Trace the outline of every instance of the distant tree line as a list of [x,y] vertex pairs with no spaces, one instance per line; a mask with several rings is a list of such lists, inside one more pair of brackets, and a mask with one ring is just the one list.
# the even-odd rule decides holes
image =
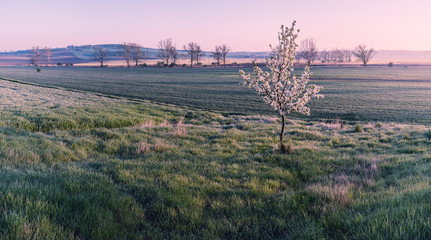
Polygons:
[[373,58],[376,53],[373,48],[367,49],[366,45],[361,44],[355,47],[354,51],[347,49],[334,49],[330,50],[324,49],[320,52],[318,51],[316,42],[313,38],[309,38],[302,41],[299,47],[299,51],[297,53],[297,60],[302,59],[306,61],[307,65],[311,65],[313,61],[317,60],[321,60],[322,63],[333,63],[352,62],[352,56],[356,57],[360,61],[362,61],[364,67]]
[[[200,60],[206,55],[197,42],[190,42],[182,47],[184,48],[185,54],[180,54],[177,49],[176,45],[173,43],[172,39],[169,38],[164,40],[160,40],[158,44],[158,49],[157,57],[162,60],[157,64],[160,66],[176,66],[179,59],[189,59],[191,68],[194,65],[201,65]],[[140,60],[144,59],[145,55],[141,46],[135,43],[126,43],[122,43],[119,53],[126,63],[127,67],[131,67],[133,61],[135,66],[139,66]],[[228,53],[231,52],[231,48],[225,44],[219,46],[215,46],[215,51],[211,52],[211,57],[215,60],[215,64],[220,65],[222,61],[224,67],[226,64],[226,58]],[[110,54],[108,49],[100,46],[96,46],[93,48],[94,52],[94,59],[99,62],[101,67],[105,66],[104,64]]]
[[[304,59],[307,65],[311,65],[314,61],[319,60],[323,63],[336,63],[351,62],[353,56],[363,63],[364,68],[376,53],[373,48],[368,48],[363,44],[356,46],[354,50],[336,48],[331,50],[324,49],[319,52],[316,42],[313,38],[308,38],[301,41],[296,56],[297,63],[300,59]],[[169,38],[164,40],[160,40],[158,44],[158,49],[157,57],[162,60],[156,65],[161,66],[176,66],[179,59],[189,59],[191,68],[194,65],[201,65],[200,60],[206,55],[197,42],[190,42],[182,47],[186,54],[180,54],[172,40]],[[140,61],[146,57],[140,45],[136,43],[129,43],[123,42],[117,53],[123,58],[126,63],[127,67],[136,66],[140,66]],[[38,46],[32,48],[31,53],[31,64],[35,66],[40,66],[42,59],[47,66],[51,57],[51,48],[47,47],[42,49]],[[226,66],[226,58],[231,49],[228,45],[224,44],[215,46],[214,50],[210,53],[210,57],[214,60],[213,64]],[[93,46],[93,57],[103,68],[110,54],[109,49],[99,46]],[[273,50],[271,56],[280,51]]]

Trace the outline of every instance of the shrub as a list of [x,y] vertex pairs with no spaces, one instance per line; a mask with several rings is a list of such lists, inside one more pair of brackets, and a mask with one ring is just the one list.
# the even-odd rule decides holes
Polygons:
[[393,67],[394,65],[394,63],[393,62],[389,62],[388,67]]
[[168,66],[170,67],[174,67],[178,65],[174,63],[173,63],[172,63]]
[[41,72],[41,68],[37,68],[36,72],[37,70],[37,72]]
[[159,67],[161,67],[165,65],[164,62],[159,62],[161,61],[157,62],[156,66]]
[[295,150],[295,149],[292,142],[290,141],[287,143],[281,143],[281,145],[279,144],[276,149],[280,148],[279,150],[283,153],[288,154],[292,154]]
[[58,61],[57,66],[62,66],[62,64],[63,63],[59,62]]
[[354,132],[360,133],[363,132],[363,129],[361,125],[357,124],[355,127]]
[[182,64],[183,67],[187,67],[187,64]]

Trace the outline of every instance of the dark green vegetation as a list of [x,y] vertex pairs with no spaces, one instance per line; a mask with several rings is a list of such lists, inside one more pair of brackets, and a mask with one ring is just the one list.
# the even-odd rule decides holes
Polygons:
[[[291,120],[287,126],[287,137],[291,139],[295,150],[291,155],[278,154],[277,145],[280,122],[276,118],[258,115],[237,116],[142,101],[108,98],[91,94],[0,81],[0,239],[431,239],[431,153],[430,128],[424,125],[402,124],[370,121],[352,122]],[[404,80],[399,91],[419,94],[426,84],[415,82],[409,85]],[[373,111],[373,106],[364,106],[361,111],[364,116]],[[228,74],[233,89],[243,87],[235,85],[233,75]],[[345,83],[364,84],[370,81],[340,81]],[[410,98],[404,95],[403,100],[418,99],[417,94]],[[39,74],[49,71],[64,71],[45,68]],[[331,108],[347,106],[343,101],[338,106],[326,107]],[[418,110],[409,104],[412,113]],[[324,81],[329,86],[336,81]],[[349,89],[345,89],[345,94],[352,94]]]
[[[44,68],[42,72],[38,73],[32,68],[9,67],[0,69],[0,76],[6,77],[39,84],[84,90],[118,96],[144,99],[178,105],[237,114],[274,114],[270,107],[264,104],[260,97],[251,90],[244,86],[239,86],[238,68],[198,69],[175,68],[109,69],[75,67],[71,68]],[[312,67],[314,73],[312,83],[323,86],[321,93],[325,95],[324,99],[311,102],[312,113],[310,118],[314,120],[329,119],[337,119],[369,121],[384,121],[428,123],[431,118],[431,96],[431,68],[421,67],[391,67],[369,67],[365,68],[345,67]]]

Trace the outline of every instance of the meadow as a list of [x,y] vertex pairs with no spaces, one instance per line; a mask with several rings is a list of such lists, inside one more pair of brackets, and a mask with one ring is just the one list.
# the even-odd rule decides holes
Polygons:
[[[248,88],[238,85],[237,69],[151,69],[43,68],[39,76],[33,68],[0,68],[1,76],[54,87],[44,87],[0,79],[0,239],[429,239],[431,235],[431,187],[431,128],[426,124],[429,87],[427,69],[417,69],[418,75],[411,69],[366,68],[379,80],[370,81],[370,76],[363,69],[351,69],[348,76],[337,68],[316,69],[314,82],[325,86],[326,103],[313,102],[312,119],[289,118],[286,135],[294,147],[293,154],[280,154],[277,145],[280,121]],[[193,92],[204,98],[197,104]],[[400,71],[391,77],[386,71]]]
[[[0,71],[0,76],[37,84],[83,90],[115,96],[146,100],[219,112],[229,114],[275,114],[252,90],[239,85],[240,79],[238,74],[239,68],[202,68],[198,69],[180,68],[156,68],[152,67],[135,69],[119,68],[65,67],[61,68],[53,67],[43,68],[39,74],[33,67],[2,67]],[[398,122],[429,123],[431,116],[429,109],[431,101],[431,67],[387,67],[383,66],[362,68],[354,67],[316,67],[310,68],[313,73],[312,82],[323,87],[324,100],[312,101],[310,105],[313,110],[310,118],[314,120],[329,119],[342,119],[352,121],[385,121]],[[300,119],[300,116],[291,116]]]

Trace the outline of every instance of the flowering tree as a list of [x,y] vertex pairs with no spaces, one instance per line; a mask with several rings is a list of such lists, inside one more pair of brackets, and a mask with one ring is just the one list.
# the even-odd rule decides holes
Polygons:
[[294,112],[300,113],[308,116],[311,110],[305,106],[312,97],[320,98],[324,96],[319,94],[320,87],[312,84],[308,84],[310,75],[308,64],[300,77],[295,76],[293,73],[294,70],[293,65],[295,58],[297,45],[295,42],[299,30],[295,33],[294,27],[296,22],[294,21],[291,28],[281,26],[281,31],[278,35],[279,45],[273,48],[273,54],[266,60],[266,64],[270,71],[266,73],[254,63],[254,71],[253,75],[247,74],[241,69],[240,74],[244,81],[242,84],[254,89],[259,95],[263,97],[264,101],[272,106],[274,110],[278,111],[282,119],[282,126],[280,136],[280,148],[282,152],[286,152],[286,147],[283,142],[285,129],[285,115]]

